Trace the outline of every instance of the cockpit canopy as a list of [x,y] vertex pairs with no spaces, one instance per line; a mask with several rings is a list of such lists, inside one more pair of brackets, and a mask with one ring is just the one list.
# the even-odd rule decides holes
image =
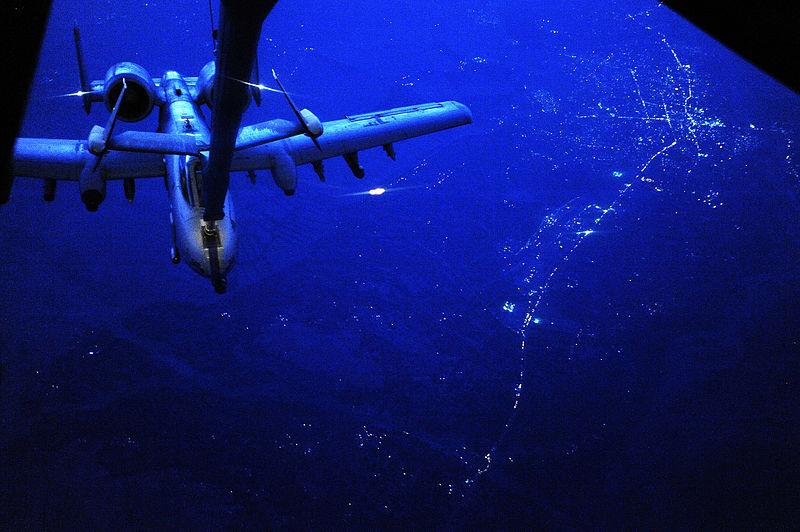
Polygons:
[[193,156],[187,156],[181,160],[180,167],[180,181],[182,194],[187,203],[193,207],[203,208],[203,166],[201,158]]

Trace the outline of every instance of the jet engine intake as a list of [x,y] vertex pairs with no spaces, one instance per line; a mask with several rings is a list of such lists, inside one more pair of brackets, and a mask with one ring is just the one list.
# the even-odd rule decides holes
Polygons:
[[103,97],[106,108],[111,112],[123,87],[123,79],[124,77],[127,88],[122,100],[117,116],[121,120],[127,122],[136,122],[148,117],[156,102],[156,88],[153,80],[145,69],[139,65],[131,62],[120,62],[110,67],[106,74],[104,85],[104,92]]

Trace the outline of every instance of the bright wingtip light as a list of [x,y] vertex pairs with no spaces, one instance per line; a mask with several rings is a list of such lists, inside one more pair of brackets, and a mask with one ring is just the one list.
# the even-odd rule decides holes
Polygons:
[[264,91],[264,90],[278,93],[282,93],[282,91],[266,86],[262,84],[257,84],[238,79],[233,77],[228,77],[230,79],[248,86],[250,86],[258,89]]
[[383,194],[388,191],[383,188],[375,188],[370,190],[352,193],[344,194],[339,197],[365,196],[363,195],[378,196]]
[[78,96],[82,96],[90,93],[80,90],[79,91],[65,94],[57,95],[57,97],[63,97]]

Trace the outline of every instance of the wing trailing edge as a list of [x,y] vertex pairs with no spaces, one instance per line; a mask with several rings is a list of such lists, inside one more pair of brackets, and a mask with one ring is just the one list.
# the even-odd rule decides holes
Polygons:
[[296,165],[306,164],[375,147],[388,145],[395,142],[471,123],[473,114],[465,105],[454,101],[446,101],[393,109],[372,113],[348,116],[340,120],[323,122],[323,134],[315,138],[320,148],[306,135],[294,135],[277,142],[267,144],[240,151],[234,161],[234,170],[259,169],[253,167],[255,160],[271,160],[274,150],[285,150],[291,155]]
[[355,177],[363,177],[364,171],[359,164],[357,155],[359,151],[374,147],[382,146],[389,157],[394,158],[394,142],[472,123],[472,113],[466,106],[453,100],[392,109],[373,113],[348,116],[341,120],[325,122],[321,124],[322,133],[314,139],[305,134],[289,136],[281,140],[241,150],[236,153],[232,165],[232,170],[245,171],[260,169],[271,169],[275,183],[289,195],[293,194],[296,183],[295,169],[288,166],[287,161],[293,161],[295,166],[311,163],[320,179],[324,180],[324,170],[322,160],[339,156],[344,156]]
[[[347,116],[343,119],[321,123],[323,133],[316,137],[319,147],[304,132],[303,126],[281,119],[271,120],[242,128],[237,137],[232,171],[244,171],[280,168],[280,172],[288,172],[287,162],[292,161],[294,165],[313,164],[318,173],[322,172],[321,160],[346,155],[355,173],[360,174],[356,154],[365,149],[382,146],[391,158],[394,154],[392,143],[471,123],[473,115],[467,107],[455,101],[448,101],[398,108],[372,113]],[[165,175],[163,153],[197,155],[209,147],[196,144],[195,136],[160,133],[130,131],[110,136],[105,144],[108,150],[98,168],[99,173],[106,179],[161,177]],[[94,156],[89,152],[86,140],[31,138],[18,138],[14,147],[13,176],[77,181],[87,161]],[[288,177],[277,180],[283,187],[296,181]]]
[[[81,173],[87,162],[96,158],[89,151],[84,140],[40,138],[18,138],[14,147],[12,175],[19,177],[43,178],[59,180],[78,181]],[[161,177],[165,176],[165,167],[161,153],[111,151],[104,156],[97,170],[106,179]]]

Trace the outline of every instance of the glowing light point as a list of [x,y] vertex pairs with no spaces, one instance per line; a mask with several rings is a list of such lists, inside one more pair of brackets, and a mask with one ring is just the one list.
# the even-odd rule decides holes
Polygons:
[[618,178],[623,176],[623,173],[620,171],[614,171],[612,174],[613,176]]
[[80,90],[75,92],[71,93],[57,95],[57,97],[66,97],[79,96],[79,97],[91,93],[84,91]]
[[249,86],[256,88],[262,91],[264,90],[273,92],[278,93],[283,93],[283,91],[266,86],[262,84],[257,84],[231,77],[228,78],[232,80],[243,84]]
[[503,306],[503,310],[509,312],[509,313],[513,312],[515,308],[515,304],[511,302],[507,301],[506,301]]
[[534,324],[539,324],[541,323],[541,319],[537,318],[534,318],[533,321]]
[[374,196],[378,196],[383,194],[387,191],[383,188],[376,188],[368,191],[368,194]]

